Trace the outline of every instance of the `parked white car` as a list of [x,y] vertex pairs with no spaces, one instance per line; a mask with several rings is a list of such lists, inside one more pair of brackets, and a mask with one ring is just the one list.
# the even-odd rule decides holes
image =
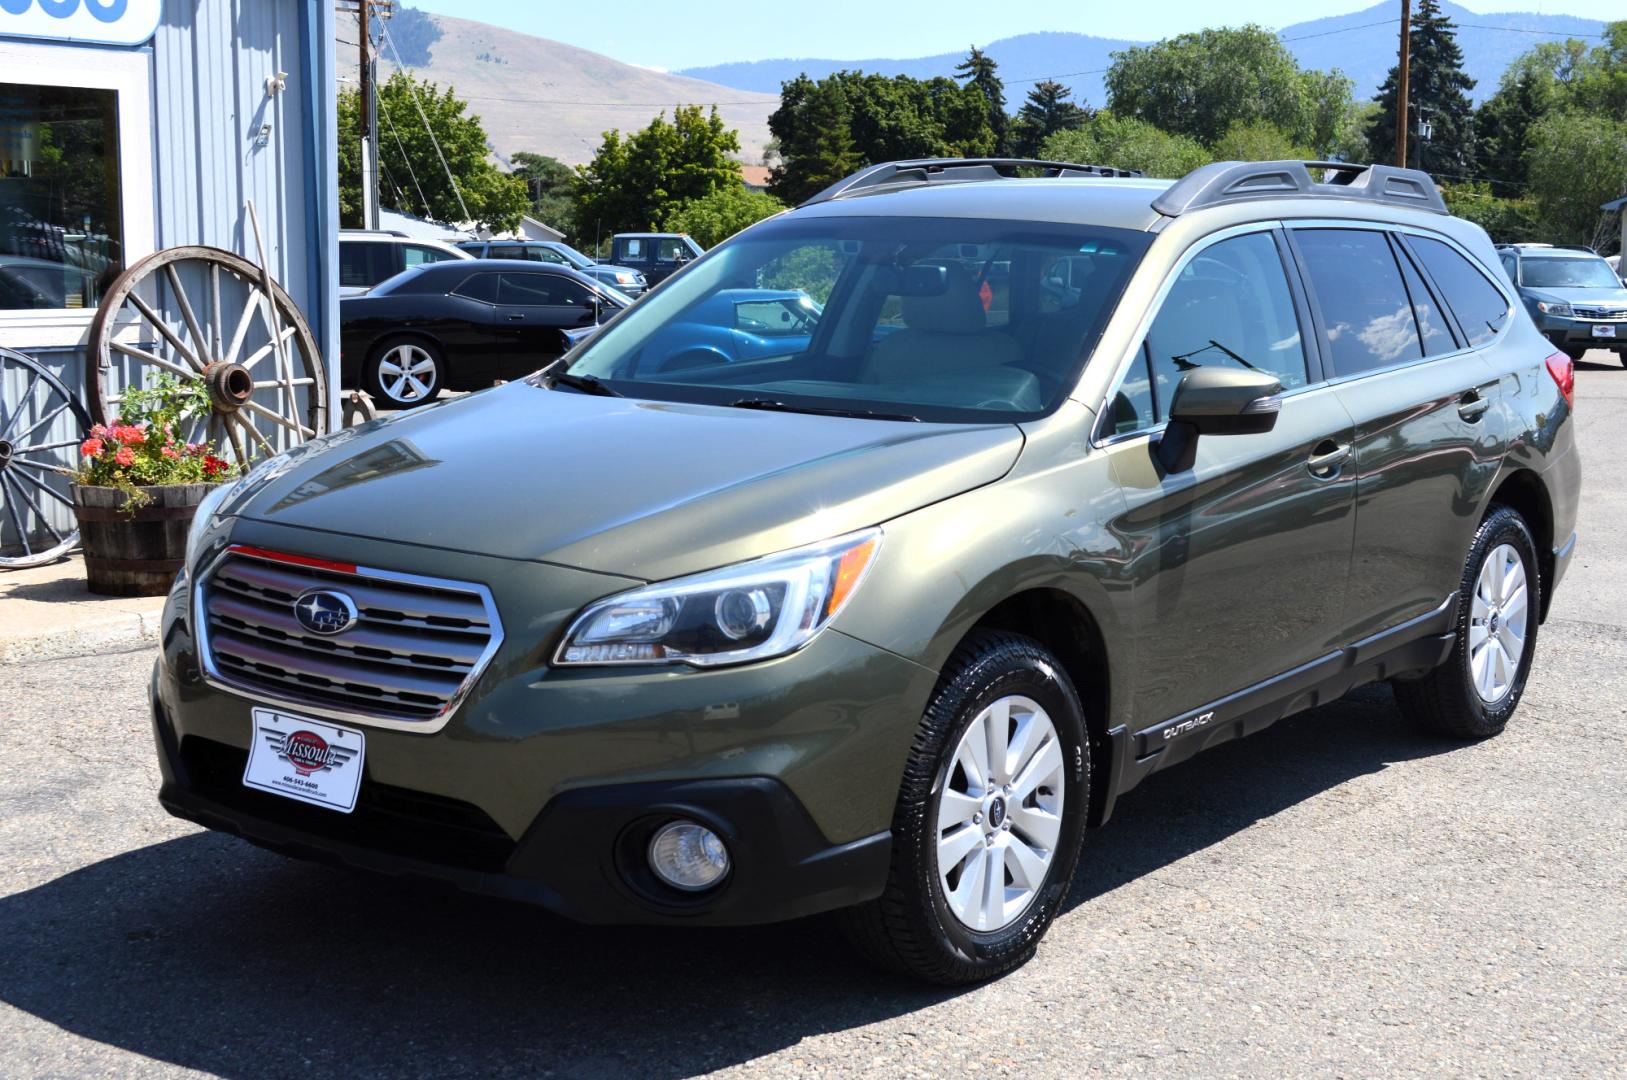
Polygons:
[[414,239],[397,231],[340,230],[340,293],[342,297],[362,294],[403,270],[424,264],[456,259],[472,259],[471,255],[447,243],[433,240]]

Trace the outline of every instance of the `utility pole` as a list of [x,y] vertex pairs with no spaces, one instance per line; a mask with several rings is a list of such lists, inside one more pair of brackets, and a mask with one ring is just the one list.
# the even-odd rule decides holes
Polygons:
[[371,0],[360,0],[358,7],[359,29],[359,64],[358,71],[360,98],[358,110],[362,181],[363,228],[376,230],[380,228],[377,140],[376,133],[376,77],[370,32]]
[[1401,11],[1396,128],[1396,166],[1407,167],[1409,114],[1410,36],[1410,0],[1402,0]]

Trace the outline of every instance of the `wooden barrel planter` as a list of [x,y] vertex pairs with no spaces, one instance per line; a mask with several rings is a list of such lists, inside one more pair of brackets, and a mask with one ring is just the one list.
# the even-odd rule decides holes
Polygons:
[[152,486],[141,489],[152,501],[131,511],[124,509],[128,496],[118,488],[72,485],[75,515],[78,519],[89,590],[100,595],[135,596],[166,595],[183,565],[187,535],[199,504],[218,484],[192,484]]

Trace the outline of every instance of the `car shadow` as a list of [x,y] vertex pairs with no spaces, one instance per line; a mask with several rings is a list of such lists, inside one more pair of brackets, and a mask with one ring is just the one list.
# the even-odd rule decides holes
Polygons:
[[[581,1075],[690,1076],[790,1048],[805,1037],[864,1025],[950,999],[958,993],[876,973],[856,962],[828,919],[728,930],[581,927],[533,909],[284,860],[223,835],[196,833],[117,855],[0,900],[0,1000],[69,1032],[140,1055],[226,1077]],[[1386,689],[1369,689],[1344,702],[1298,717],[1243,743],[1218,747],[1195,765],[1154,776],[1121,804],[1114,822],[1088,839],[1069,918],[1091,918],[1087,902],[1351,778],[1451,747],[1413,734],[1401,721]]]

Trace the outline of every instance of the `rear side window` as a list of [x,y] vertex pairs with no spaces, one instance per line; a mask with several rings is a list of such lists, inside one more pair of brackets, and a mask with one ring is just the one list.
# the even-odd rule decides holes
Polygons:
[[454,290],[453,294],[486,303],[495,303],[498,289],[498,275],[494,273],[473,274]]
[[1336,376],[1347,376],[1423,358],[1418,327],[1400,269],[1386,237],[1381,232],[1343,229],[1302,229],[1295,236],[1322,313],[1324,342]]
[[1400,253],[1399,263],[1417,322],[1425,357],[1447,354],[1456,350],[1456,340],[1449,330],[1434,293],[1426,284],[1411,260],[1405,253]]
[[381,282],[395,273],[391,245],[364,241],[340,241],[340,285],[346,287],[370,287]]
[[1408,241],[1443,294],[1445,301],[1455,315],[1471,346],[1479,346],[1493,339],[1504,325],[1510,313],[1510,306],[1504,294],[1476,267],[1457,251],[1442,241],[1414,236]]
[[1126,402],[1113,402],[1115,427],[1130,418],[1125,406],[1140,420],[1150,407],[1159,422],[1167,418],[1172,393],[1184,373],[1201,366],[1248,367],[1276,376],[1286,390],[1307,384],[1307,360],[1294,303],[1276,243],[1270,233],[1256,232],[1222,241],[1203,250],[1183,267],[1149,330],[1144,351],[1150,359],[1150,381],[1142,371],[1132,371],[1124,386]]

